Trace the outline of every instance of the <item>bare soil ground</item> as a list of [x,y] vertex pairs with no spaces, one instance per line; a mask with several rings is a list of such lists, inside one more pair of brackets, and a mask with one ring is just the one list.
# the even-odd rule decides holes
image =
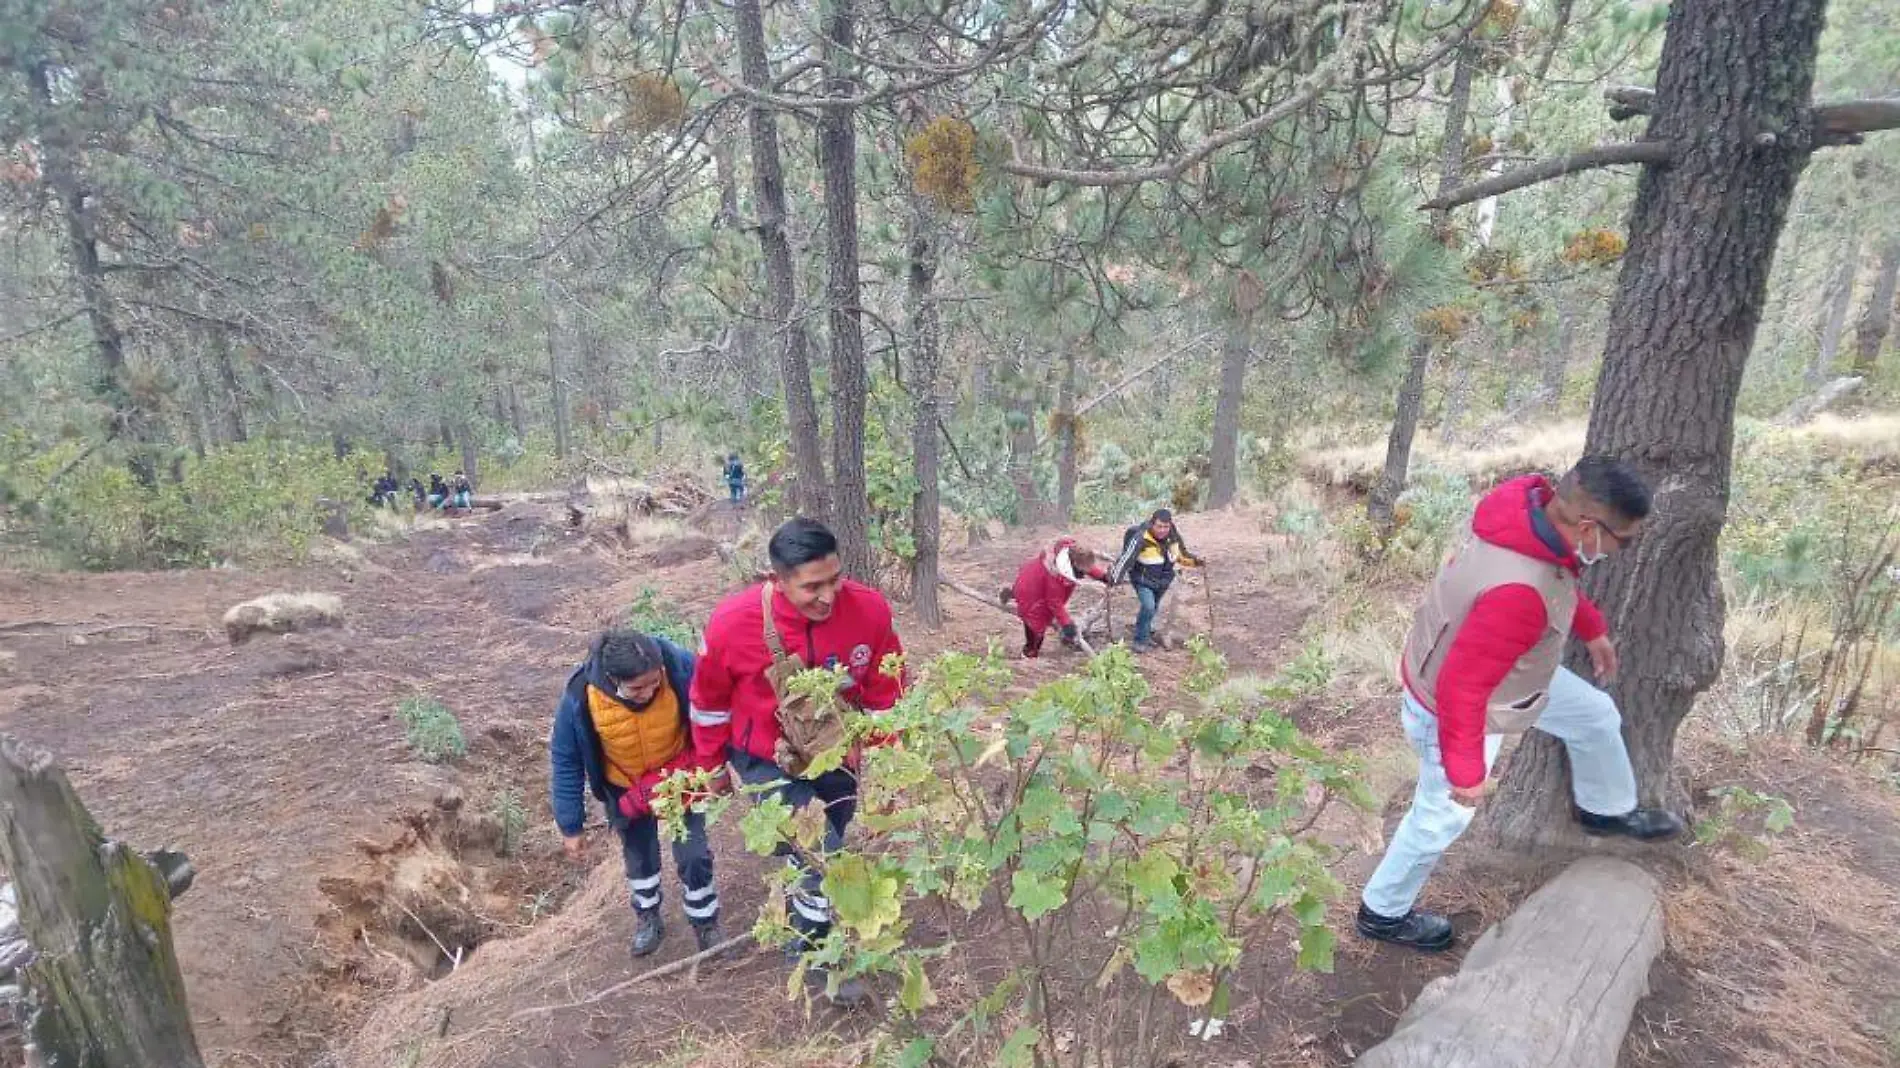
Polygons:
[[[740,515],[720,505],[695,517],[696,531],[651,524],[610,545],[567,527],[553,506],[519,503],[297,571],[0,576],[0,727],[57,752],[109,833],[142,846],[173,844],[190,853],[201,875],[178,907],[178,942],[202,1045],[216,1066],[576,1066],[859,1063],[876,1018],[788,1005],[777,955],[762,951],[591,1002],[594,993],[636,974],[625,949],[631,926],[614,843],[596,830],[591,866],[564,864],[547,810],[544,738],[558,690],[591,633],[651,587],[680,615],[697,622],[747,573]],[[1670,890],[1670,947],[1624,1051],[1627,1065],[1888,1065],[1900,1046],[1900,795],[1816,755],[1769,743],[1741,750],[1695,736],[1683,762],[1693,790],[1743,782],[1794,801],[1797,823],[1758,860],[1695,847],[1657,854]],[[1307,975],[1268,961],[1245,983],[1224,1036],[1190,1055],[1222,1064],[1341,1065],[1381,1039],[1421,986],[1458,962],[1396,953],[1344,938],[1335,975]],[[1256,514],[1184,516],[1189,543],[1211,560],[1214,638],[1239,672],[1270,672],[1297,653],[1316,588],[1275,578],[1283,545]],[[1301,710],[1301,721],[1328,742],[1364,751],[1388,829],[1409,790],[1409,765],[1388,698],[1348,694]],[[344,629],[228,646],[217,622],[230,605],[261,594],[301,589],[340,594],[348,617]],[[1427,893],[1470,931],[1501,918],[1541,876],[1455,852]],[[899,619],[914,653],[1020,642],[1017,625],[1000,611],[944,589],[947,624],[936,632]],[[466,760],[437,767],[412,757],[394,711],[405,696],[429,694],[455,711],[470,742]],[[947,551],[946,572],[978,590],[996,589],[1055,531],[1013,531]],[[729,824],[715,836],[728,928],[742,931],[762,903],[761,863],[745,854]],[[982,944],[995,936],[981,914],[950,936],[973,950],[937,987],[945,993],[985,983]],[[1335,830],[1352,851],[1339,874],[1355,887],[1376,859],[1377,819]],[[1171,700],[1188,658],[1176,651],[1145,660],[1160,703]],[[691,946],[669,875],[669,942],[640,971],[687,955]],[[1207,593],[1191,583],[1179,589],[1179,621],[1206,630]],[[1026,687],[1074,665],[1053,644],[1043,660],[1019,665]],[[518,850],[502,855],[509,795],[527,810],[527,833]],[[1075,533],[1108,550],[1120,532],[1101,527]],[[1133,618],[1125,590],[1114,608],[1118,626]],[[1351,900],[1336,906],[1338,927],[1350,925]]]

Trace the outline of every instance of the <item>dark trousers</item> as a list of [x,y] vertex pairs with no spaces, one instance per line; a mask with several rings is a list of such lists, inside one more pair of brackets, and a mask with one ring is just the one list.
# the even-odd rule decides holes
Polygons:
[[[687,838],[671,843],[674,862],[684,889],[683,911],[694,927],[710,924],[718,918],[719,902],[713,878],[713,861],[703,814],[689,811],[685,818]],[[616,820],[622,844],[623,858],[634,910],[643,912],[660,909],[662,900],[661,877],[660,825],[657,819],[649,815],[622,823]]]
[[1024,658],[1035,658],[1039,657],[1043,644],[1045,633],[1044,629],[1032,627],[1029,623],[1024,623]]
[[[815,801],[823,805],[826,822],[823,848],[828,854],[841,848],[857,806],[858,784],[856,773],[840,767],[812,779],[793,778],[776,764],[735,748],[728,751],[730,762],[744,784],[752,786],[775,784],[766,796],[774,796],[796,811]],[[788,894],[788,916],[792,928],[800,934],[804,949],[817,944],[829,933],[832,920],[831,906],[822,889],[822,874],[804,864],[790,846],[782,843],[775,853],[785,858],[787,865],[800,875],[798,881]]]

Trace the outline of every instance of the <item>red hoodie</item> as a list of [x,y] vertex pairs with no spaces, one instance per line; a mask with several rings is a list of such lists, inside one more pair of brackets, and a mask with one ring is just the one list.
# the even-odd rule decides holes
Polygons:
[[[1439,708],[1431,709],[1437,717],[1442,760],[1449,782],[1458,788],[1471,789],[1485,780],[1484,744],[1488,699],[1518,659],[1535,647],[1548,623],[1543,598],[1528,585],[1510,584],[1492,588],[1478,598],[1449,647],[1437,681]],[[1552,484],[1540,474],[1510,480],[1493,489],[1477,504],[1472,523],[1474,535],[1486,542],[1543,561],[1558,563],[1577,573],[1582,568],[1573,550],[1540,511],[1555,493]],[[1569,631],[1587,643],[1608,632],[1601,611],[1580,591]],[[1407,679],[1407,690],[1423,705],[1425,701]]]
[[[759,587],[755,585],[722,601],[710,616],[690,687],[691,723],[694,749],[703,766],[723,766],[728,743],[771,762],[778,737],[777,699],[765,674],[772,658],[763,636],[763,606]],[[880,670],[886,654],[903,653],[888,603],[879,591],[848,579],[842,584],[831,616],[822,622],[810,622],[776,589],[772,597],[774,617],[785,652],[811,666],[844,666],[850,679],[842,696],[848,703],[868,712],[889,711],[901,696],[903,683]]]
[[[1068,626],[1072,621],[1066,605],[1078,583],[1061,575],[1056,566],[1056,558],[1063,550],[1075,547],[1075,539],[1063,536],[1051,547],[1023,564],[1014,582],[1013,593],[1017,614],[1028,628],[1040,632],[1053,622],[1059,626]],[[1086,577],[1105,581],[1108,572],[1099,562],[1086,573]]]

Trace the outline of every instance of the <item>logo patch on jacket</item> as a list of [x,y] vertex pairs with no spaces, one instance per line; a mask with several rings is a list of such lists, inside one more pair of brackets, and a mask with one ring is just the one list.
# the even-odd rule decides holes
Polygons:
[[870,664],[872,652],[869,644],[859,644],[851,652],[850,656],[852,667],[857,670],[861,670]]

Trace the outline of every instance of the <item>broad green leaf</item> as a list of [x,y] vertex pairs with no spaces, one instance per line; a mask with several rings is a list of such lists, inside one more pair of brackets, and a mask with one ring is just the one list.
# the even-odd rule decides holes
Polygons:
[[897,922],[901,915],[900,882],[896,875],[884,871],[862,855],[844,854],[834,858],[827,864],[822,886],[838,920],[863,938],[874,938],[887,927]]
[[1020,1027],[1011,1034],[997,1055],[996,1064],[1001,1068],[1030,1068],[1034,1061],[1033,1052],[1041,1037],[1040,1029],[1032,1027]]
[[776,796],[762,798],[741,818],[740,827],[745,845],[749,852],[760,856],[772,854],[784,840],[793,813],[791,807]]
[[1034,921],[1066,903],[1066,896],[1062,883],[1053,878],[1026,871],[1018,870],[1012,878],[1012,892],[1006,904],[1019,910],[1027,920]]
[[1324,926],[1302,927],[1299,937],[1299,951],[1296,961],[1297,968],[1331,974],[1334,969],[1334,953],[1336,937],[1330,929]]

